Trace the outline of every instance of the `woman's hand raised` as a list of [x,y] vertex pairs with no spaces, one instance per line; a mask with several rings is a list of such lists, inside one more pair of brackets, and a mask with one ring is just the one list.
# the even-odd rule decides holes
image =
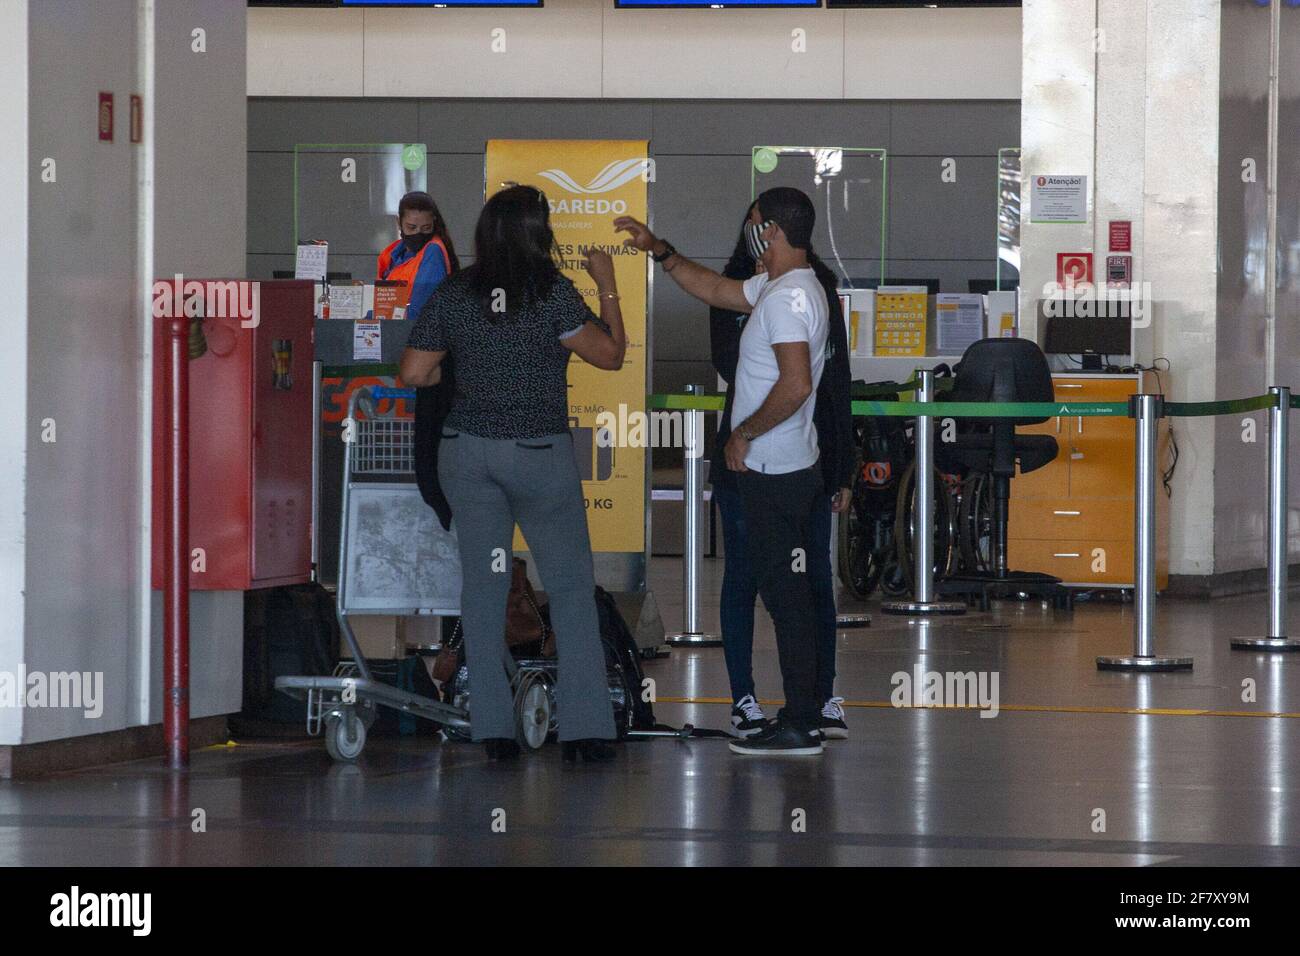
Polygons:
[[599,291],[603,293],[615,291],[615,275],[612,259],[608,253],[602,250],[591,248],[586,251],[585,256],[584,268],[595,282]]

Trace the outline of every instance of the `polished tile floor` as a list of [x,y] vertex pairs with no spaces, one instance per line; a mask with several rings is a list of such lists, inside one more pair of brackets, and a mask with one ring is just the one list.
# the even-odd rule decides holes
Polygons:
[[[0,783],[0,864],[713,864],[1027,864],[1031,865],[1300,864],[1300,655],[1270,656],[1229,650],[1228,638],[1263,626],[1266,610],[1261,595],[1208,603],[1167,601],[1159,605],[1159,650],[1195,657],[1192,673],[1133,675],[1097,672],[1093,658],[1131,648],[1131,605],[1080,603],[1073,614],[1004,603],[991,612],[921,624],[874,613],[871,628],[841,631],[837,691],[846,698],[851,740],[830,742],[823,758],[741,758],[718,740],[632,742],[611,766],[566,768],[553,745],[512,765],[489,764],[478,747],[438,743],[429,737],[372,741],[357,766],[332,765],[319,742],[246,741],[197,753],[188,775],[171,775],[156,760],[123,764],[30,781]],[[657,684],[660,720],[726,727],[728,690],[720,649],[698,649],[646,665]],[[992,720],[974,710],[891,708],[892,676],[922,671],[997,673],[1000,711]],[[656,558],[650,575],[669,629],[679,622],[678,562]],[[761,696],[780,696],[771,625],[760,611],[755,665]],[[720,562],[704,561],[702,622],[715,625]],[[201,809],[207,832],[192,832],[191,822]]]

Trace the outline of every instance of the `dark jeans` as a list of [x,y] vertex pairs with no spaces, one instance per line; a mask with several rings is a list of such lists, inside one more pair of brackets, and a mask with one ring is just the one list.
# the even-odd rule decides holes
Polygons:
[[[823,628],[814,600],[813,570],[822,560],[829,561],[829,541],[819,548],[814,531],[818,512],[829,507],[818,466],[776,476],[752,471],[737,473],[747,545],[746,553],[759,594],[773,621],[786,703],[780,716],[801,730],[817,727],[824,698],[819,695],[819,636]],[[832,657],[834,613],[831,602]],[[734,550],[728,539],[728,552]]]
[[[754,614],[758,588],[749,558],[747,528],[739,491],[733,484],[715,484],[711,491],[719,509],[726,553],[720,603],[720,616],[724,655],[734,703],[747,695],[756,695],[752,669]],[[835,596],[830,553],[832,523],[831,496],[824,492],[813,512],[812,540],[808,570],[811,577],[817,629],[817,696],[823,703],[833,695],[837,641]]]

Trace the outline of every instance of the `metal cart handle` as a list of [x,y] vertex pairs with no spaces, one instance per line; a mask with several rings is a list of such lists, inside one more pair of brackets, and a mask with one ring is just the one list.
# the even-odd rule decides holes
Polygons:
[[414,399],[416,395],[415,389],[411,388],[398,388],[382,386],[372,386],[369,391],[370,397],[376,400],[389,399]]

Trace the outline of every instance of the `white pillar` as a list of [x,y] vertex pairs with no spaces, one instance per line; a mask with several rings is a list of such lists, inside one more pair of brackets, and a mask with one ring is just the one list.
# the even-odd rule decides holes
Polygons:
[[[1046,285],[1055,281],[1057,252],[1093,252],[1095,277],[1104,282],[1110,220],[1131,220],[1134,281],[1149,283],[1154,301],[1152,329],[1138,332],[1134,360],[1147,365],[1157,356],[1170,359],[1169,396],[1178,402],[1215,399],[1219,58],[1219,0],[1025,0],[1022,111],[1022,207],[1021,323],[1025,335],[1037,336],[1036,310]],[[1186,419],[1176,423],[1182,456],[1175,479],[1170,525],[1170,568],[1176,574],[1210,574],[1214,569],[1214,425],[1211,419]],[[1030,199],[1030,177],[1045,173],[1088,175],[1090,220],[1087,225],[1034,224]]]

